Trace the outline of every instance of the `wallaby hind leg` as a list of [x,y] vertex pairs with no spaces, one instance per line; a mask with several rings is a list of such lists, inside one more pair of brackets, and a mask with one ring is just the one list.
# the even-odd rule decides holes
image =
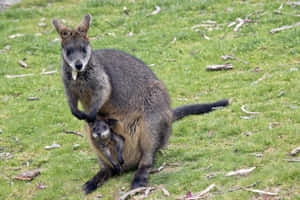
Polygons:
[[135,175],[131,184],[131,189],[142,187],[146,186],[148,181],[149,171],[152,168],[155,156],[156,151],[163,145],[161,140],[165,140],[170,133],[170,129],[168,125],[168,118],[164,118],[164,114],[160,113],[153,113],[147,119],[145,125],[145,129],[140,141],[140,146],[142,147],[141,151],[143,152],[142,157],[139,163],[138,169]]
[[137,171],[136,172],[131,184],[131,189],[134,189],[140,187],[144,187],[147,185],[148,181],[149,171],[152,167],[153,165],[154,157],[155,153],[153,152],[144,152]]
[[98,187],[104,184],[104,182],[114,175],[115,172],[111,169],[107,167],[100,169],[97,174],[83,185],[83,189],[86,194],[88,194],[92,192],[98,188],[96,187]]

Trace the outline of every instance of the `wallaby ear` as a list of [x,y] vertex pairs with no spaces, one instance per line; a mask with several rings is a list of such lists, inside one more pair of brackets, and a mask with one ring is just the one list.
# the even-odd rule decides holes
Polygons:
[[72,34],[72,29],[65,25],[59,21],[55,19],[54,20],[53,18],[52,23],[55,28],[57,32],[60,36],[62,39],[63,40],[71,36]]
[[86,14],[88,15],[85,15],[80,23],[75,29],[80,35],[81,36],[87,39],[87,36],[90,24],[91,24],[91,20],[92,18],[90,14]]
[[115,119],[107,119],[107,124],[108,124],[110,128],[114,128],[117,122],[117,120]]

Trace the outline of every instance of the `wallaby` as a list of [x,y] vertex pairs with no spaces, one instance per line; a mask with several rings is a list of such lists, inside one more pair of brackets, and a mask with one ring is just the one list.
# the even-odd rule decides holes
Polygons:
[[[219,107],[228,105],[228,100],[222,100],[214,103],[186,105],[172,110],[170,106],[170,99],[167,91],[164,85],[155,75],[148,66],[138,59],[133,56],[118,50],[102,49],[104,50],[93,50],[88,39],[88,31],[91,21],[91,15],[84,16],[80,24],[73,29],[54,19],[53,24],[61,38],[62,66],[62,80],[64,84],[65,92],[72,114],[79,119],[85,119],[92,122],[96,119],[116,119],[117,123],[113,130],[124,138],[123,155],[124,163],[122,167],[122,171],[126,171],[130,169],[137,169],[131,184],[132,189],[139,187],[146,186],[148,181],[148,172],[152,167],[154,160],[155,154],[158,150],[166,145],[172,129],[172,122],[192,114],[202,114],[212,111],[214,107]],[[90,193],[105,182],[110,177],[116,174],[115,170],[111,166],[107,161],[100,149],[91,142],[91,145],[94,149],[99,159],[100,169],[96,175],[84,184],[83,188],[86,193]],[[84,111],[78,110],[78,100],[82,104]],[[92,132],[89,128],[88,135],[90,142]],[[111,155],[116,161],[116,152]]]
[[[116,122],[116,120],[112,119],[108,119],[107,122],[103,120],[98,120],[89,123],[89,126],[92,131],[92,141],[95,146],[102,152],[112,165],[117,172],[117,173],[121,173],[121,169],[120,167],[124,162],[122,156],[122,152],[124,140],[123,138],[114,132],[113,132],[112,128],[113,128]],[[113,160],[109,146],[111,144],[112,146],[116,146],[118,163],[117,163]]]

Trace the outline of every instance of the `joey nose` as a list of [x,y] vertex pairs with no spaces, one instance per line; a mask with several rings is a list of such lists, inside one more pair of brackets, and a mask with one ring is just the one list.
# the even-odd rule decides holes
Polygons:
[[75,63],[75,67],[77,70],[81,70],[83,66],[82,62],[79,60],[78,59]]

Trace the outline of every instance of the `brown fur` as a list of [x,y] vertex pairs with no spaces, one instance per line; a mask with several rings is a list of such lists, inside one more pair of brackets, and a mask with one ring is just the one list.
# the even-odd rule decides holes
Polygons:
[[[210,112],[214,106],[226,106],[229,102],[226,100],[209,104],[196,104],[184,106],[172,110],[170,106],[170,99],[167,90],[163,84],[155,75],[143,62],[132,56],[121,51],[104,49],[105,50],[91,50],[90,44],[86,41],[91,17],[88,15],[83,18],[81,23],[72,31],[78,32],[77,36],[70,36],[66,37],[62,32],[70,29],[56,20],[53,20],[53,24],[60,35],[62,39],[62,79],[65,87],[65,91],[72,114],[79,119],[95,120],[96,119],[116,119],[117,123],[113,131],[124,138],[123,154],[122,155],[124,160],[123,169],[125,171],[130,169],[137,168],[136,172],[131,184],[131,188],[146,186],[148,179],[148,171],[152,167],[155,155],[158,150],[166,145],[172,130],[172,122],[185,116],[192,114],[200,114]],[[111,176],[115,174],[111,166],[98,147],[94,145],[92,141],[91,130],[87,128],[88,138],[99,159],[101,169],[96,175],[87,182],[83,187],[86,193],[90,193]],[[87,64],[78,70],[78,76],[77,80],[72,80],[72,70],[76,70],[74,64],[77,59],[82,63],[88,60]],[[116,160],[117,154],[114,147],[111,147],[112,157]],[[83,106],[85,112],[78,110],[78,100]],[[75,53],[69,56],[67,52],[71,48]],[[80,50],[83,46],[87,48],[86,52]]]

